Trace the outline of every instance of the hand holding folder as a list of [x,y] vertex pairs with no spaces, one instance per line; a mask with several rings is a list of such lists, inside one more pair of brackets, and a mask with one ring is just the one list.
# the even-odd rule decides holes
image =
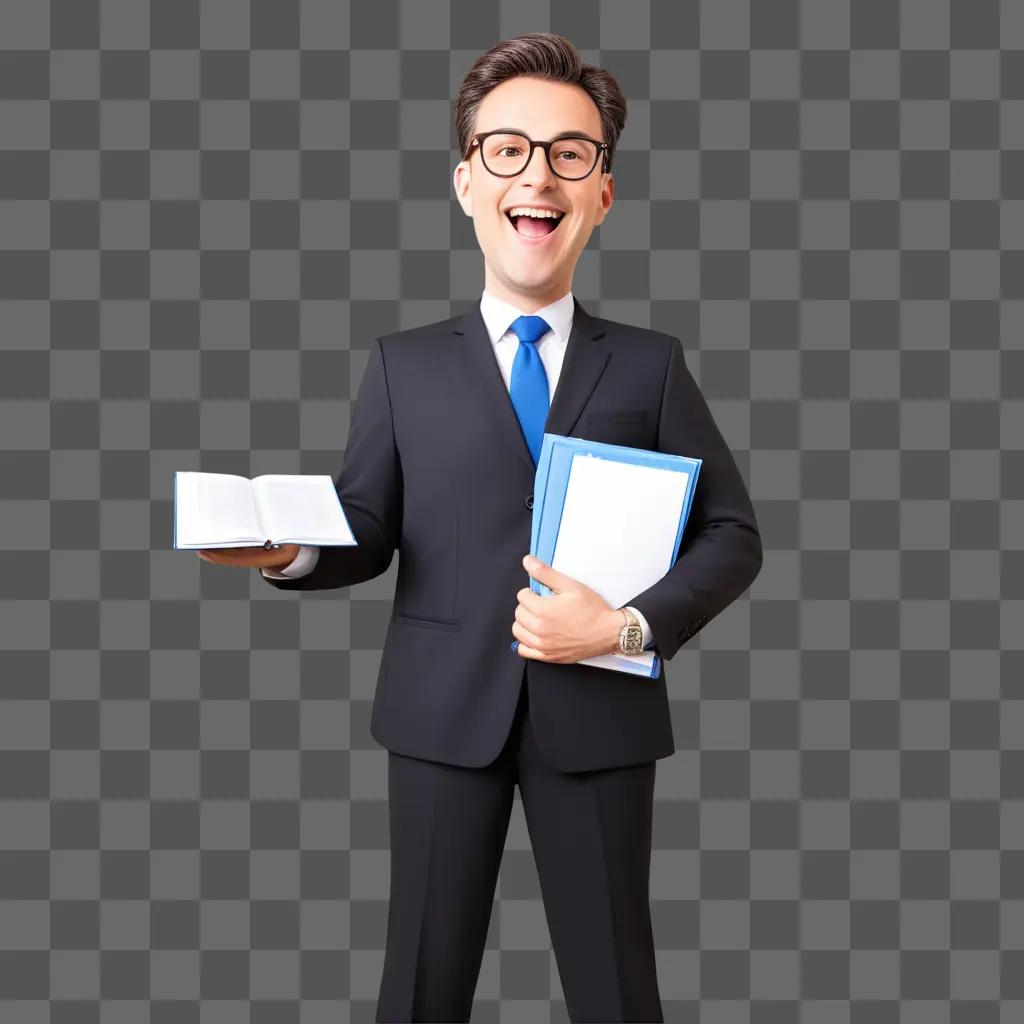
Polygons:
[[[530,554],[592,588],[613,607],[621,607],[663,577],[675,563],[697,482],[702,460],[659,452],[545,433],[536,471]],[[647,650],[635,655],[606,654],[584,659],[580,663],[655,678],[660,672],[660,658],[653,650]],[[531,578],[531,589],[543,596],[550,594],[549,588]]]

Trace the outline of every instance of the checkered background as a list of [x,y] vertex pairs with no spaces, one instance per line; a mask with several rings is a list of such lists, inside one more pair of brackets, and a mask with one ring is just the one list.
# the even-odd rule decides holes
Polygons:
[[[383,958],[389,880],[386,755],[368,735],[369,714],[396,570],[355,589],[299,596],[171,549],[173,471],[338,473],[357,387],[375,335],[454,316],[479,298],[484,273],[472,226],[454,200],[451,101],[473,58],[503,37],[548,28],[618,77],[630,107],[615,166],[616,204],[578,264],[573,290],[592,313],[676,334],[751,487],[766,552],[755,586],[667,663],[678,753],[658,763],[651,895],[665,1020],[709,1024],[1002,1024],[1024,1018],[1024,8],[1021,0],[777,0],[486,3],[467,0],[4,0],[0,5],[0,535],[0,1019],[6,1024],[156,1024],[373,1021]],[[568,1020],[518,794],[477,992],[475,1022]]]

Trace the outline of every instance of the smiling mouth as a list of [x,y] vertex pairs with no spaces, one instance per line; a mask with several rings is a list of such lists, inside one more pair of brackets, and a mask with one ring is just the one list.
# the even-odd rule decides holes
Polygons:
[[[513,217],[506,213],[505,217],[519,237],[529,241],[542,240],[555,232],[566,216],[564,212],[559,218],[534,218],[524,215]],[[526,223],[525,231],[519,229]]]

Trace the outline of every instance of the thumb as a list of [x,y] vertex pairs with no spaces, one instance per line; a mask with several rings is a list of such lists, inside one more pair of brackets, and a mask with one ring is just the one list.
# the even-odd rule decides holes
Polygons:
[[572,583],[571,579],[552,567],[542,562],[534,556],[527,554],[523,560],[523,564],[529,575],[557,593],[569,587]]

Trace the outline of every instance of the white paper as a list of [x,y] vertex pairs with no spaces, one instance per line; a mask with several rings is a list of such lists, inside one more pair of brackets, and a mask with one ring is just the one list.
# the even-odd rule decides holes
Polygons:
[[[669,570],[689,478],[689,473],[601,458],[585,452],[573,456],[552,562],[553,568],[585,583],[617,609],[662,578]],[[647,650],[635,655],[602,655],[583,660],[579,663],[615,668],[617,663],[630,662],[652,668],[655,651]]]
[[307,475],[265,474],[253,479],[253,487],[258,499],[268,537],[280,543],[329,544],[356,544],[356,540],[345,517],[340,513],[336,490],[330,475]]
[[266,537],[255,504],[249,480],[238,475],[182,471],[177,474],[176,493],[176,518],[179,547],[199,546],[216,537],[219,545],[224,547],[232,542],[250,543]]

